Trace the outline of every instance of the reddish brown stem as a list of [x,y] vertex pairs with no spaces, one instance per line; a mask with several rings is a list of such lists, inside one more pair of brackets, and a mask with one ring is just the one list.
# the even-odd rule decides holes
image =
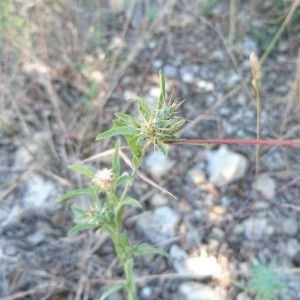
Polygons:
[[182,144],[191,145],[212,144],[229,144],[250,145],[256,145],[275,146],[283,146],[300,147],[300,140],[276,140],[272,139],[268,140],[244,139],[207,139],[209,140],[203,139],[178,139],[180,140],[166,142],[166,143],[171,144]]

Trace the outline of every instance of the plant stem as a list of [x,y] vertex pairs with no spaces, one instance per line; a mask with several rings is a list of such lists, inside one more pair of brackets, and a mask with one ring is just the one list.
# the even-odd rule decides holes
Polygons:
[[[123,215],[124,207],[117,208],[115,213],[116,217],[114,223],[115,231],[116,233],[112,239],[116,253],[118,257],[122,264],[124,271],[126,280],[126,284],[127,300],[138,300],[137,295],[137,291],[136,284],[134,276],[133,267],[133,259],[134,258],[130,257],[124,260],[124,250],[127,252],[130,247],[129,242],[127,238],[124,239],[124,233],[122,233],[122,219]],[[126,196],[132,184],[134,176],[138,170],[134,169],[131,174],[132,178],[131,180],[127,182],[121,195],[118,202],[122,202]]]
[[124,267],[125,275],[127,283],[127,299],[130,300],[138,300],[137,296],[137,292],[136,283],[134,279],[133,270],[133,259],[129,259],[125,262]]

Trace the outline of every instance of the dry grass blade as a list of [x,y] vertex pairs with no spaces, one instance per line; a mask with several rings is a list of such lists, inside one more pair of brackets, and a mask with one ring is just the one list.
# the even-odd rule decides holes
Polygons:
[[[164,193],[169,195],[175,199],[177,198],[171,193],[165,189],[161,187],[156,183],[154,182],[139,171],[137,171],[137,175],[143,180],[149,184],[156,188]],[[127,155],[126,155],[121,151],[120,150],[120,155],[126,164],[132,169],[134,169],[133,165],[132,165],[131,161]]]

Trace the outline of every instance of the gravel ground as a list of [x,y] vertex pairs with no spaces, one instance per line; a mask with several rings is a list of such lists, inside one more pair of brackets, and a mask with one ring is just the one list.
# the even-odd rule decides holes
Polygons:
[[[70,174],[61,162],[75,163],[109,148],[113,143],[92,143],[96,134],[110,127],[114,112],[121,111],[136,115],[135,102],[123,99],[139,95],[152,104],[158,93],[158,70],[162,69],[167,79],[169,98],[184,100],[180,112],[188,121],[180,133],[183,138],[256,138],[256,104],[250,82],[249,53],[254,52],[261,57],[279,24],[264,24],[274,8],[268,0],[254,13],[250,4],[241,4],[236,19],[236,39],[233,45],[227,44],[229,9],[225,4],[216,5],[203,14],[196,10],[198,1],[193,1],[188,5],[179,0],[171,14],[165,14],[132,62],[128,63],[125,71],[103,106],[97,123],[90,119],[95,103],[88,109],[83,102],[91,98],[91,91],[77,78],[56,72],[51,78],[60,107],[63,121],[68,125],[68,136],[59,136],[59,124],[54,117],[53,107],[45,81],[41,81],[40,70],[30,71],[24,65],[20,74],[15,95],[22,118],[18,117],[16,110],[4,109],[3,114],[13,125],[11,132],[5,126],[0,131],[1,139],[0,156],[2,191],[0,195],[0,270],[1,276],[0,299],[98,299],[105,288],[123,277],[111,243],[105,234],[86,233],[73,237],[66,237],[73,221],[69,203],[58,207],[52,201],[64,192],[82,184],[81,179]],[[232,299],[255,299],[251,293],[246,294],[250,266],[257,261],[269,263],[275,256],[279,271],[283,275],[288,286],[285,299],[300,300],[300,274],[299,171],[300,161],[299,148],[277,147],[260,147],[259,168],[257,173],[255,146],[215,146],[211,148],[171,145],[167,157],[149,153],[141,170],[149,178],[160,185],[161,191],[138,178],[131,193],[144,204],[145,210],[128,209],[124,222],[133,241],[147,242],[162,247],[169,253],[169,258],[150,256],[139,258],[136,264],[140,300],[169,299],[205,300]],[[297,139],[300,130],[296,99],[292,86],[297,84],[297,66],[300,62],[298,54],[300,35],[296,25],[290,36],[284,34],[262,67],[263,73],[261,100],[261,139]],[[138,5],[132,16],[125,42],[132,43],[143,14],[143,7]],[[120,11],[107,21],[107,26],[114,21],[115,37],[127,20],[128,11]],[[108,166],[109,157],[89,159],[88,164],[96,168]],[[108,298],[119,300],[126,299],[120,293]],[[240,86],[232,96],[227,96],[229,91]],[[176,199],[162,191],[170,191]]]

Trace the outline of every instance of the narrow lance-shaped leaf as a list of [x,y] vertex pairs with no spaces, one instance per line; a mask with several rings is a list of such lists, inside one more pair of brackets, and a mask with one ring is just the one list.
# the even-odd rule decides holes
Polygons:
[[168,253],[162,249],[146,245],[147,244],[141,244],[137,246],[136,245],[134,252],[134,254],[135,256],[139,256],[151,254],[156,254],[168,257]]
[[122,283],[118,283],[114,285],[107,290],[103,293],[99,300],[104,300],[110,295],[124,288],[125,288],[126,284],[126,282],[120,282]]
[[119,154],[120,144],[120,140],[119,138],[116,142],[115,147],[113,159],[112,164],[112,169],[113,173],[115,176],[119,176],[121,167],[120,166],[120,159]]
[[159,73],[160,87],[160,94],[157,102],[157,106],[156,108],[157,110],[162,109],[165,105],[166,93],[165,82],[165,78],[163,74],[160,69]]
[[121,121],[125,123],[123,124],[128,124],[133,126],[134,127],[139,127],[140,125],[140,123],[133,117],[127,114],[121,113],[117,113],[119,112],[115,113],[115,116]]
[[84,224],[79,224],[73,227],[68,233],[69,236],[76,234],[77,232],[89,229],[95,228],[97,226],[94,224],[82,223]]
[[130,205],[137,208],[143,208],[140,202],[137,200],[131,197],[127,196],[128,197],[125,197],[122,203],[124,205]]
[[[125,138],[131,150],[134,157],[140,158],[142,153],[142,149],[138,143],[138,138],[137,136],[129,135],[125,135]],[[117,119],[113,120],[113,124],[117,127],[121,127],[124,126],[124,122],[119,120],[115,120]]]
[[101,139],[108,138],[118,135],[135,135],[139,133],[139,129],[132,127],[126,126],[122,126],[120,127],[115,127],[108,130],[104,132],[97,135],[96,140],[96,141]]
[[69,165],[68,168],[81,174],[89,178],[93,178],[94,174],[91,170],[84,166],[83,166],[72,164],[73,165]]
[[79,214],[77,215],[87,216],[87,212],[84,210],[76,206],[72,205],[71,209],[72,209],[73,212]]
[[138,109],[140,113],[144,120],[149,121],[151,118],[151,112],[147,104],[144,100],[139,100],[138,103]]
[[91,195],[93,191],[92,192],[92,188],[79,188],[81,189],[76,189],[66,193],[55,200],[55,204],[59,203],[70,198],[81,195]]
[[129,175],[127,174],[123,174],[117,178],[114,182],[115,187],[117,187],[131,180],[133,178]]

